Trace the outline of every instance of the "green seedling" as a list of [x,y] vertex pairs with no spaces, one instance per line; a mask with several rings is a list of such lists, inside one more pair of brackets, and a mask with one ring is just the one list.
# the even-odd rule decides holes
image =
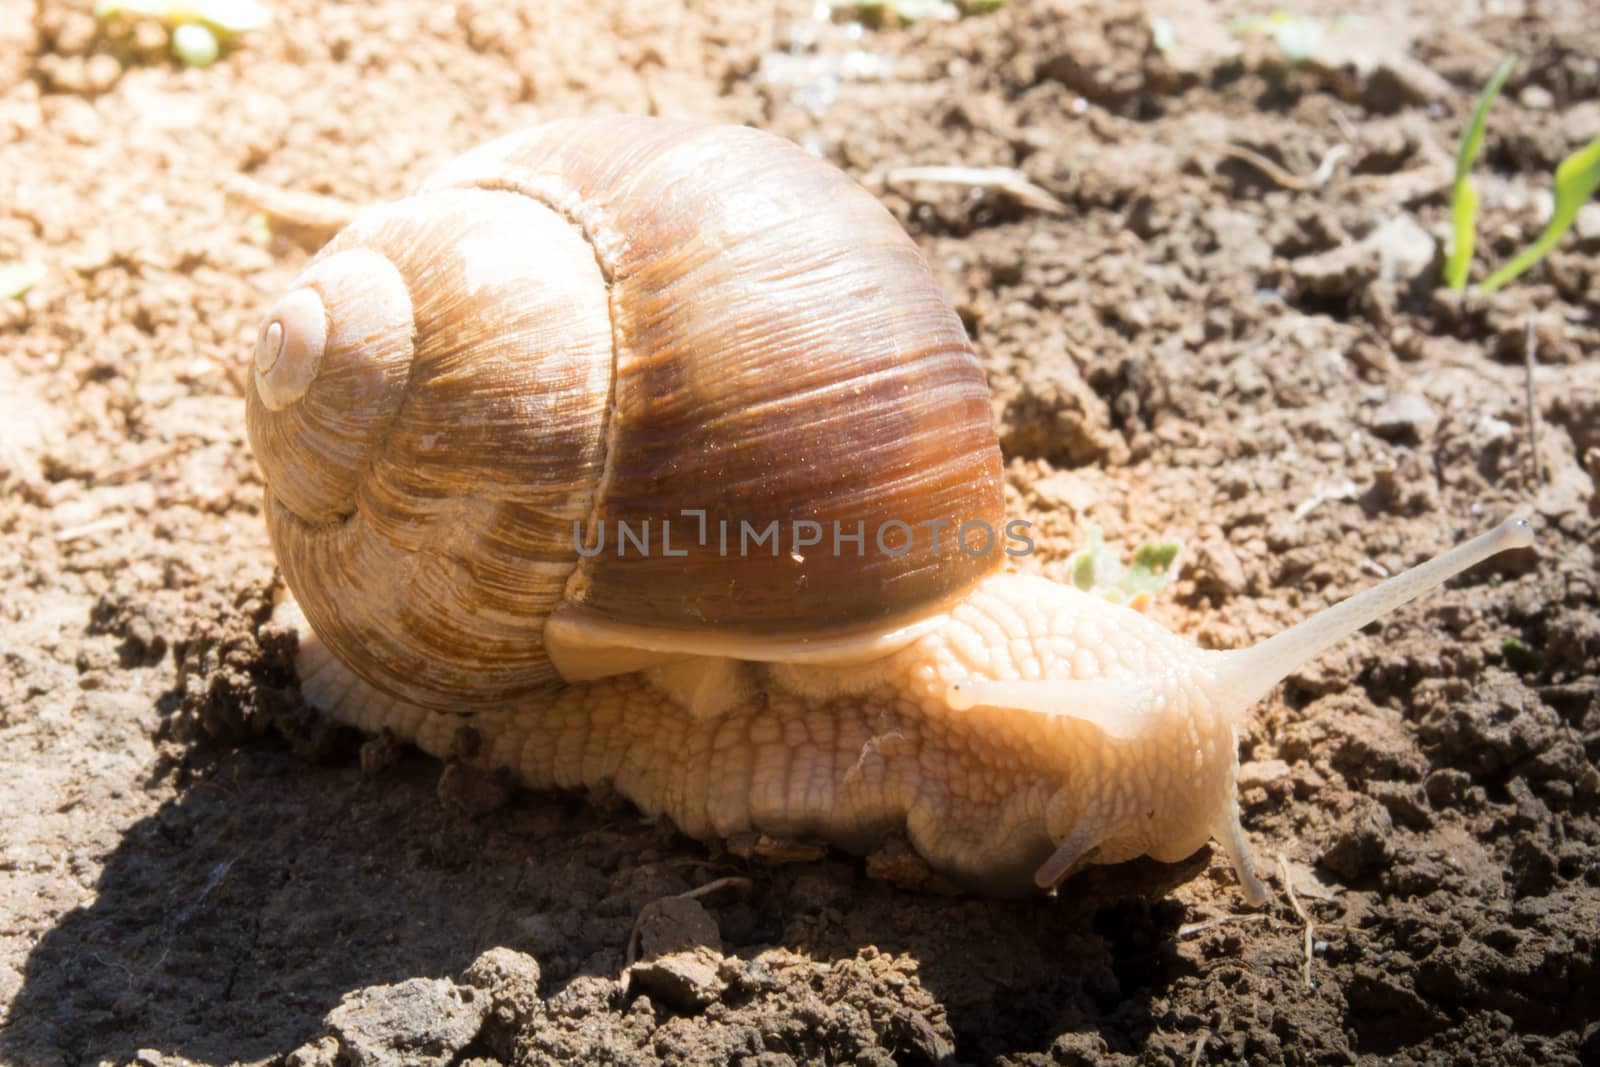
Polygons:
[[1171,20],[1163,16],[1152,16],[1149,21],[1152,43],[1156,50],[1164,55],[1170,53],[1176,45],[1176,34]]
[[264,28],[271,20],[266,8],[256,0],[97,0],[94,11],[96,18],[103,19],[118,17],[133,19],[145,18],[159,20],[171,28],[186,24],[201,24],[208,28],[221,41],[225,42],[235,35]]
[[1501,651],[1506,664],[1520,674],[1536,673],[1542,669],[1544,658],[1540,651],[1529,646],[1516,637],[1508,637],[1502,642]]
[[[1485,293],[1495,292],[1541,261],[1573,225],[1582,206],[1600,189],[1600,137],[1563,159],[1554,173],[1553,212],[1543,232],[1529,247],[1482,282],[1479,289]],[[1464,291],[1474,250],[1478,195],[1469,175],[1484,140],[1487,114],[1517,57],[1508,55],[1480,94],[1458,151],[1452,198],[1452,224],[1455,244],[1444,268],[1444,281],[1452,290]]]
[[1269,34],[1283,55],[1292,62],[1302,62],[1311,56],[1321,42],[1327,26],[1322,20],[1280,10],[1275,10],[1265,14],[1243,17],[1233,23],[1231,29],[1236,34]]
[[0,265],[0,299],[9,299],[20,298],[43,277],[44,271],[43,265],[33,261]]
[[1235,20],[1229,28],[1236,35],[1270,35],[1282,55],[1293,63],[1301,63],[1311,58],[1328,34],[1361,24],[1363,20],[1358,16],[1338,15],[1326,20],[1279,10],[1274,10],[1265,14],[1248,16]]
[[236,35],[265,27],[271,19],[267,9],[256,0],[97,0],[94,11],[98,19],[149,19],[159,21],[171,29],[171,45],[174,55],[186,65],[202,67],[214,62],[223,47]]
[[985,14],[1000,7],[1005,0],[890,0],[830,0],[830,10],[848,12],[877,27],[890,20],[907,23],[930,20],[950,21],[965,15]]
[[1470,120],[1458,149],[1452,193],[1452,223],[1454,238],[1453,249],[1444,266],[1445,281],[1453,290],[1461,291],[1465,286],[1475,245],[1475,225],[1479,196],[1469,174],[1481,149],[1485,134],[1487,114],[1517,59],[1516,55],[1506,56],[1479,96]]
[[1600,188],[1600,137],[1562,160],[1554,173],[1554,208],[1548,224],[1537,240],[1510,262],[1491,274],[1480,286],[1484,293],[1494,292],[1520,275],[1544,258],[1572,226],[1580,209]]
[[200,23],[185,23],[174,28],[171,37],[171,44],[174,54],[186,65],[196,67],[208,66],[218,58],[220,46],[216,36],[208,27]]
[[1067,570],[1070,582],[1078,588],[1116,603],[1139,609],[1174,581],[1178,573],[1182,543],[1173,541],[1147,543],[1135,550],[1131,563],[1125,567],[1105,544],[1101,529],[1093,524],[1085,524],[1086,545],[1067,559]]

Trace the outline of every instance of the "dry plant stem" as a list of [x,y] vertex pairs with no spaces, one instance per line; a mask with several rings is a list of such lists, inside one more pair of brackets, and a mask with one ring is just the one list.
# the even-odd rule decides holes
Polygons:
[[243,175],[232,175],[226,181],[227,191],[266,216],[275,227],[295,229],[310,243],[323,244],[354,219],[362,206],[337,197],[285,189],[258,181]]
[[247,392],[247,385],[241,369],[235,361],[225,358],[210,348],[201,350],[200,355],[220,369],[223,373],[237,395],[244,396]]
[[64,544],[108,531],[126,527],[128,520],[126,516],[118,515],[94,520],[58,531],[52,537],[57,544]]
[[895,186],[904,183],[922,183],[951,184],[996,191],[1027,207],[1057,216],[1065,215],[1068,210],[1065,204],[1014,168],[1001,167],[929,166],[908,166],[870,174],[863,179],[863,184]]
[[1535,393],[1534,371],[1537,357],[1537,336],[1534,319],[1530,313],[1525,320],[1524,332],[1525,338],[1525,383],[1528,435],[1535,490],[1545,484],[1539,452],[1539,437],[1538,432],[1539,416]]
[[90,482],[96,487],[122,484],[136,479],[182,454],[211,442],[204,437],[196,435],[187,435],[150,455],[104,471]]
[[1280,186],[1299,192],[1313,192],[1321,189],[1331,178],[1336,165],[1350,150],[1347,144],[1336,144],[1326,152],[1315,171],[1308,177],[1301,177],[1288,171],[1273,161],[1243,146],[1229,144],[1218,147],[1221,154],[1246,163],[1260,170]]
[[1182,938],[1194,935],[1226,924],[1265,921],[1271,917],[1265,913],[1253,913],[1249,914],[1230,914],[1192,923],[1182,924],[1178,930],[1178,937]]
[[1306,989],[1310,991],[1316,987],[1312,977],[1312,971],[1314,948],[1313,935],[1314,925],[1309,919],[1304,926],[1304,973]]
[[1294,911],[1303,924],[1304,960],[1303,968],[1305,985],[1307,990],[1315,988],[1312,976],[1313,948],[1313,922],[1300,903],[1293,887],[1291,870],[1284,854],[1280,852],[1276,857],[1286,894]]

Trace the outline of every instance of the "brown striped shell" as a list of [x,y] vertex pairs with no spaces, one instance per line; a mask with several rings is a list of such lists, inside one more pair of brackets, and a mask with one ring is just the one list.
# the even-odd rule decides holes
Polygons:
[[[642,117],[558,121],[505,137],[459,158],[412,197],[365,213],[329,243],[267,316],[257,347],[247,415],[251,443],[267,480],[267,521],[284,576],[316,633],[363,678],[394,695],[434,708],[485,706],[560,681],[543,639],[551,615],[652,647],[781,659],[823,637],[882,632],[943,610],[1004,560],[957,538],[962,523],[1003,527],[1000,459],[983,375],[960,325],[920,253],[889,213],[838,170],[779,138],[753,130]],[[821,543],[793,548],[794,522],[819,524]],[[739,542],[745,524],[758,534],[779,522],[778,544]]]

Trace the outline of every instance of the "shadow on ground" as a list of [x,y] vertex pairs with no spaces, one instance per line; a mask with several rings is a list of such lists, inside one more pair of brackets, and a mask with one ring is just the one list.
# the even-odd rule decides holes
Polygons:
[[[1182,909],[1127,896],[1141,889],[1157,891],[1205,866],[1204,852],[1182,868],[1135,867],[1090,873],[1070,901],[994,902],[919,893],[864,879],[859,862],[837,860],[743,871],[664,829],[647,825],[626,805],[596,805],[578,797],[518,794],[506,808],[476,818],[451,810],[434,797],[439,765],[411,754],[375,780],[349,767],[317,767],[270,743],[217,753],[201,778],[159,812],[130,826],[104,865],[94,905],[68,913],[32,951],[0,1045],[0,1060],[41,1065],[129,1059],[146,1047],[200,1061],[259,1060],[292,1050],[321,1033],[323,1016],[349,991],[416,977],[456,977],[483,951],[502,944],[537,957],[549,997],[578,975],[616,978],[638,908],[725,873],[749,873],[754,887],[745,898],[709,904],[728,954],[749,957],[766,946],[786,946],[818,970],[871,944],[883,958],[912,958],[915,984],[943,1008],[961,1058],[1048,1047],[1058,1032],[1095,1030],[1114,1011],[1121,1030],[1141,1029],[1148,1000],[1179,969],[1170,941]],[[615,1010],[629,1006],[619,987]]]

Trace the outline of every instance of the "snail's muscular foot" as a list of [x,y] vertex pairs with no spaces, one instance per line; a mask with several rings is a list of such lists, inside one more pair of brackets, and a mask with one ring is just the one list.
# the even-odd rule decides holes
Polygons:
[[291,598],[276,609],[274,623],[298,632],[297,670],[306,700],[333,718],[374,735],[385,731],[440,758],[461,758],[485,767],[504,768],[531,788],[577,788],[610,785],[648,814],[666,814],[685,834],[708,841],[756,833],[784,840],[824,839],[859,854],[875,850],[890,835],[900,831],[932,868],[988,892],[1023,893],[1033,889],[1032,872],[1051,849],[1040,814],[1051,792],[1043,774],[1033,775],[1020,758],[1008,767],[1006,752],[973,753],[970,740],[927,717],[917,703],[873,693],[814,700],[770,686],[716,717],[696,716],[640,674],[565,687],[510,707],[459,715],[436,712],[389,697],[354,675],[314,636]]

